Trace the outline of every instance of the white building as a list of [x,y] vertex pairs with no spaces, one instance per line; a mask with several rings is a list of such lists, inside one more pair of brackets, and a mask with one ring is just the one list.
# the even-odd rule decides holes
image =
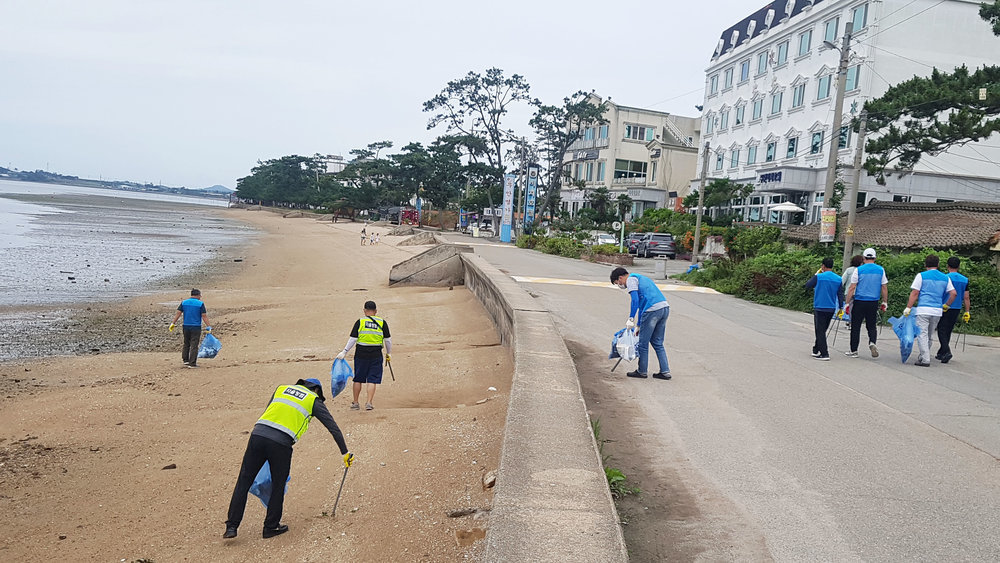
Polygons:
[[[584,128],[583,137],[573,144],[566,156],[566,170],[572,180],[585,182],[585,189],[571,188],[565,180],[561,193],[561,209],[573,215],[588,205],[587,194],[600,187],[609,188],[612,200],[625,193],[633,200],[632,217],[639,217],[646,209],[660,207],[674,207],[675,201],[688,193],[690,178],[696,171],[700,119],[677,116],[664,112],[618,105],[608,100],[608,109],[604,116],[606,124]],[[591,95],[594,104],[601,104],[601,97]]]
[[327,155],[317,159],[325,166],[325,174],[335,174],[343,171],[346,166],[346,163],[343,156],[339,155]]
[[[839,49],[823,45],[827,41],[840,47],[847,22],[853,24],[842,125],[846,126],[868,100],[881,96],[891,86],[916,76],[930,76],[933,66],[947,73],[964,63],[970,68],[1000,63],[1000,40],[978,15],[979,2],[964,0],[776,0],[724,31],[707,70],[702,135],[711,146],[708,179],[724,177],[756,185],[755,193],[735,207],[744,220],[793,223],[818,221],[824,190],[831,138],[836,136],[839,162],[849,167],[853,164],[857,138],[847,127],[832,128]],[[911,174],[887,177],[883,187],[862,171],[858,200],[862,206],[873,199],[884,201],[936,202],[961,200],[1000,201],[1000,143],[996,135],[986,141],[955,148],[936,156],[924,155]],[[769,206],[790,200],[806,212],[789,214],[768,211]],[[853,176],[848,168],[843,179],[849,184]],[[698,187],[698,175],[691,186]]]

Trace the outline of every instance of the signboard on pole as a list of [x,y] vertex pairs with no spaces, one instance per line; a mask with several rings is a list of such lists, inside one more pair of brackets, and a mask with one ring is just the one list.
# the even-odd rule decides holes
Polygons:
[[821,208],[821,216],[819,242],[833,242],[835,239],[837,223],[837,208]]
[[516,174],[506,174],[504,177],[504,189],[503,196],[502,215],[500,231],[500,237],[502,242],[511,242],[511,231],[513,215],[514,199],[514,190],[516,178]]
[[536,203],[539,168],[531,165],[528,169],[528,176],[526,185],[524,225],[527,229],[534,221],[536,211],[535,207]]

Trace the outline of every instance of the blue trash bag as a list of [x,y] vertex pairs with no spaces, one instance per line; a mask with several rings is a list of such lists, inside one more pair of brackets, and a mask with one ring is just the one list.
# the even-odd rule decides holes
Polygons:
[[331,368],[331,379],[332,397],[335,397],[346,387],[347,381],[353,377],[353,371],[348,362],[344,359],[335,359]]
[[[266,510],[270,499],[273,485],[270,471],[269,464],[266,460],[263,466],[262,466],[250,488],[249,492],[258,497]],[[288,486],[288,482],[290,482],[290,475],[286,478],[285,491],[287,494]]]
[[696,269],[700,269],[700,265],[698,264],[691,264],[685,273],[690,273]]
[[215,358],[221,349],[221,342],[209,332],[204,338],[198,352],[198,358]]
[[906,363],[911,354],[916,336],[921,332],[916,323],[915,315],[909,315],[900,318],[894,317],[889,317],[888,322],[900,340],[901,363]]

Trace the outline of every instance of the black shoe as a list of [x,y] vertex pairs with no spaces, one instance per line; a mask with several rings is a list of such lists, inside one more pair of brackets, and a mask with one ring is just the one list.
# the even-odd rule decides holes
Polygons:
[[924,367],[930,367],[930,364],[928,363],[923,363],[918,361],[914,364],[915,366]]
[[652,377],[656,379],[665,380],[670,380],[672,377],[670,373],[668,372],[658,372],[653,374],[652,373]]
[[935,355],[934,359],[939,360],[943,359],[942,358],[942,356],[939,352],[939,354]]
[[640,378],[648,378],[647,374],[641,373],[636,370],[637,371],[626,372],[627,377]]
[[225,539],[229,539],[237,537],[237,527],[232,525],[227,525],[226,530],[222,537]]
[[948,363],[953,356],[953,354],[949,353],[944,355],[939,358],[941,362],[945,364]]
[[264,528],[262,534],[263,538],[270,538],[284,533],[288,531],[289,527],[284,524],[280,524],[274,528]]

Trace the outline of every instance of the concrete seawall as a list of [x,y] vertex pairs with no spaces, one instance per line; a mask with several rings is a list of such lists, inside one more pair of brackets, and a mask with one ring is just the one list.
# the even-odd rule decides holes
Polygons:
[[461,254],[465,269],[465,284],[478,298],[493,318],[503,343],[512,348],[515,367],[494,500],[487,537],[486,561],[593,561],[610,562],[627,561],[628,557],[616,510],[609,491],[573,361],[547,310],[542,307],[512,280],[477,255]]

